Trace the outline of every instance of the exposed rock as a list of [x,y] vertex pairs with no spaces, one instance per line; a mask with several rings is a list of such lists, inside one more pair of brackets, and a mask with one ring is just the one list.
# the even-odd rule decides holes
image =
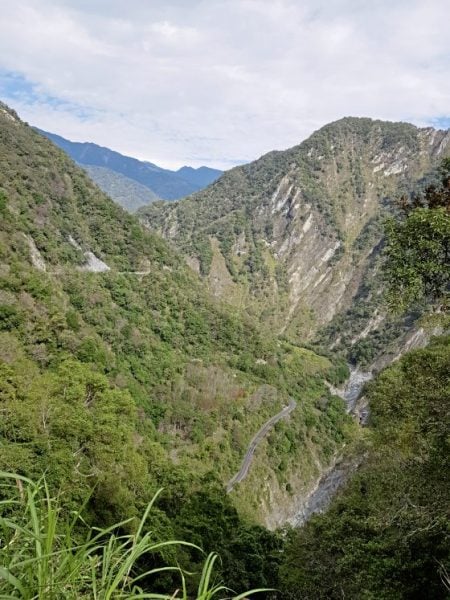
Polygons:
[[87,262],[79,268],[79,270],[97,273],[109,271],[110,267],[100,259],[94,255],[91,251],[84,252]]
[[27,241],[30,251],[30,256],[32,264],[35,268],[41,271],[46,271],[46,264],[33,239],[29,235],[24,235]]
[[[98,273],[109,271],[110,267],[100,259],[96,257],[94,253],[90,251],[83,251],[84,255],[86,259],[86,263],[84,265],[77,267],[79,271],[84,271]],[[82,248],[70,234],[69,238],[69,242],[78,250],[82,251]]]
[[[346,118],[326,126],[298,146],[286,151],[269,153],[253,163],[232,169],[207,189],[175,204],[158,204],[139,212],[144,223],[171,239],[192,260],[197,259],[200,272],[206,272],[210,288],[227,302],[242,307],[242,297],[251,315],[264,314],[264,324],[300,341],[315,335],[317,331],[351,306],[355,297],[370,283],[369,267],[380,250],[381,231],[372,225],[380,222],[400,190],[411,189],[415,182],[436,165],[444,154],[450,153],[450,133],[429,128],[422,129],[403,123],[390,123],[366,119]],[[371,316],[354,337],[354,344],[382,324],[383,317],[381,312]],[[214,258],[209,263],[198,249],[207,247],[211,243]]]

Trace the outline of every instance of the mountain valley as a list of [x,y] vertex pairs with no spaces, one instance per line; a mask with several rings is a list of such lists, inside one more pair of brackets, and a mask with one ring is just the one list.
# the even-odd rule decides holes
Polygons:
[[76,162],[84,168],[94,182],[107,194],[127,210],[131,212],[158,199],[173,200],[188,195],[205,187],[214,181],[221,175],[222,171],[203,166],[195,169],[191,167],[182,167],[176,171],[162,168],[152,163],[125,156],[117,152],[93,143],[85,142],[73,142],[55,134],[37,129],[43,135],[64,151]]
[[[426,293],[404,310],[393,311],[386,295],[386,221],[403,218],[399,198],[420,198],[432,185],[436,198],[450,188],[445,158],[450,156],[450,131],[351,117],[325,126],[299,145],[225,172],[185,167],[174,173],[91,144],[74,144],[28,126],[10,107],[0,102],[0,471],[37,480],[45,473],[47,488],[61,499],[61,515],[68,518],[83,505],[83,523],[100,528],[129,520],[118,529],[130,533],[156,491],[164,488],[148,521],[157,539],[187,539],[204,550],[222,555],[219,575],[231,588],[277,586],[279,593],[265,592],[268,599],[359,597],[419,598],[429,578],[435,598],[444,598],[437,567],[420,553],[436,543],[436,560],[444,564],[448,547],[445,472],[449,338],[431,336],[447,332],[445,301],[436,308]],[[145,557],[145,569],[158,569],[169,561],[195,576],[188,593],[192,598],[204,558],[197,548],[185,546]],[[448,206],[420,206],[416,210],[435,209],[439,218],[424,268],[433,273],[435,247],[448,238]],[[323,502],[319,493],[325,477],[340,468],[347,471],[339,483],[350,482],[341,492],[336,484]],[[177,589],[179,573],[158,573],[156,591]],[[353,535],[380,572],[378,577],[352,544]],[[415,566],[421,579],[399,588],[401,577],[414,578]],[[369,574],[366,583],[358,572],[360,560]],[[15,491],[19,507],[22,491],[17,479]],[[390,564],[383,549],[396,555]],[[306,522],[302,529],[282,528]],[[433,498],[426,486],[428,474]]]
[[[265,522],[271,510],[271,501],[262,499],[276,486],[280,498],[293,496],[291,477],[298,479],[299,469],[303,472],[300,483],[304,488],[333,457],[343,440],[352,433],[352,425],[340,400],[329,395],[324,379],[338,383],[346,377],[346,366],[299,346],[261,335],[254,322],[205,293],[200,281],[162,239],[150,234],[100,192],[66,156],[5,108],[2,119],[2,177],[0,183],[3,196],[2,272],[3,276],[2,306],[4,311],[2,358],[9,364],[27,364],[38,379],[40,371],[54,370],[71,357],[81,369],[82,365],[106,375],[112,388],[131,394],[165,459],[193,473],[206,473],[213,468],[224,485],[237,469],[243,451],[255,431],[287,403],[289,396],[302,396],[302,403],[285,424],[280,424],[261,445],[248,477],[232,495],[236,505],[259,522]],[[289,444],[290,452],[281,458],[273,448]],[[14,461],[2,465],[10,470],[20,465]],[[322,396],[330,398],[322,407],[317,404]]]
[[169,240],[184,254],[189,265],[204,278],[212,294],[223,299],[295,343],[314,341],[325,347],[346,351],[351,358],[367,362],[375,359],[376,355],[366,356],[366,338],[383,337],[384,347],[409,328],[409,324],[387,317],[380,293],[380,255],[383,219],[395,209],[394,199],[429,180],[440,161],[450,150],[450,132],[418,128],[405,123],[394,123],[353,118],[345,118],[321,129],[298,146],[282,152],[272,152],[249,164],[232,169],[206,189],[175,204],[159,203],[140,209],[139,216],[143,223]]

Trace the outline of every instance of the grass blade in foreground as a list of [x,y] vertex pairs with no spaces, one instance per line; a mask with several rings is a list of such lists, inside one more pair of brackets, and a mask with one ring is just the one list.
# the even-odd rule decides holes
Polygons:
[[[181,545],[199,548],[193,544],[176,540],[162,541],[153,539],[151,530],[144,533],[147,516],[161,491],[157,492],[145,511],[135,534],[116,535],[124,521],[104,529],[88,528],[79,514],[69,522],[64,519],[58,500],[52,497],[44,479],[36,483],[26,478],[10,473],[0,472],[0,479],[4,482],[1,493],[8,498],[1,502],[0,525],[1,546],[0,551],[2,566],[0,570],[0,598],[20,598],[24,600],[77,600],[82,599],[109,600],[121,598],[188,599],[185,575],[179,567],[166,566],[139,572],[136,565],[144,555],[159,553],[166,546]],[[219,583],[214,583],[214,564],[219,556],[210,553],[204,564],[197,593],[197,600],[230,598],[230,590]],[[165,571],[174,571],[180,574],[182,595],[178,595],[179,590],[167,595],[155,593],[140,588],[137,583],[148,577]],[[79,532],[74,530],[78,524],[86,531],[84,541],[78,542]],[[235,600],[240,600],[254,593],[268,591],[262,589],[235,596]]]

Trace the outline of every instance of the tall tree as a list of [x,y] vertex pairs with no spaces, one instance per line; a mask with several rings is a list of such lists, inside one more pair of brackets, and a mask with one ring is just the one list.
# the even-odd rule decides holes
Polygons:
[[440,170],[441,184],[428,186],[423,193],[401,198],[400,204],[401,219],[391,218],[386,222],[386,254],[387,258],[386,273],[390,303],[397,311],[403,311],[419,301],[425,301],[442,309],[447,307],[450,282],[450,157],[442,162]]

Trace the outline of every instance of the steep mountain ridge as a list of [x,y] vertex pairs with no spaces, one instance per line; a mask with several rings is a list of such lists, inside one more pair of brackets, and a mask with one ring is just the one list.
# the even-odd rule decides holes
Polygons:
[[[207,280],[211,291],[231,304],[243,308],[269,326],[295,340],[314,337],[321,328],[350,309],[356,299],[363,298],[365,304],[380,292],[380,286],[376,283],[382,234],[380,225],[386,212],[392,209],[392,199],[402,190],[408,190],[450,152],[450,132],[431,129],[420,129],[405,123],[394,123],[349,117],[323,127],[298,146],[285,151],[272,152],[247,165],[234,168],[205,190],[172,205],[158,203],[139,211],[142,221],[174,243],[186,256],[189,264]],[[382,310],[376,313],[378,301],[364,319],[356,319],[359,329],[352,332],[354,343],[379,327],[385,318]]]
[[129,212],[133,213],[138,209],[160,199],[151,189],[129,178],[106,167],[87,165],[81,165],[89,176],[102,190],[116,202]]
[[[218,170],[202,167],[195,169],[188,167],[183,167],[177,171],[162,168],[152,163],[123,155],[108,148],[89,142],[73,142],[55,134],[38,129],[37,130],[66,152],[74,160],[81,165],[89,167],[100,167],[107,168],[116,173],[131,179],[148,188],[158,197],[167,200],[173,200],[183,197],[201,189],[216,179],[222,172]],[[103,184],[105,174],[103,171],[103,177],[98,177],[95,171],[89,174],[94,176],[94,181],[108,194],[110,188],[104,189]]]
[[[268,499],[272,483],[277,486],[278,497],[291,498],[299,484],[304,491],[355,430],[340,400],[330,395],[324,379],[337,383],[346,377],[346,368],[310,351],[261,334],[254,324],[207,294],[204,286],[162,238],[151,233],[102,193],[67,155],[19,119],[14,112],[0,104],[0,368],[2,413],[5,417],[1,438],[0,468],[37,475],[52,463],[51,483],[81,494],[96,483],[96,510],[126,513],[143,501],[142,486],[148,481],[151,490],[182,473],[184,482],[206,477],[225,485],[238,469],[252,436],[287,404],[290,397],[299,399],[296,409],[259,445],[247,478],[233,490],[232,500],[254,521],[265,522],[272,505]],[[109,450],[109,439],[84,439],[96,424],[96,389],[102,392],[117,421],[123,404],[127,437],[123,452]],[[64,425],[64,410],[74,418]],[[88,423],[80,426],[77,415]],[[100,454],[89,449],[100,446]]]

